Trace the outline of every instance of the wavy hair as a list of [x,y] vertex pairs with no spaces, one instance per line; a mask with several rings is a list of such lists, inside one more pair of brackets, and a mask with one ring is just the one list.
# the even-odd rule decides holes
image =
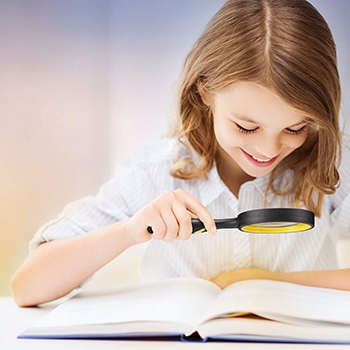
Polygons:
[[[172,176],[183,179],[204,178],[213,165],[217,152],[217,143],[214,132],[212,110],[203,103],[197,85],[199,81],[207,92],[214,93],[235,82],[253,82],[268,88],[279,96],[290,106],[306,113],[310,120],[308,137],[304,144],[283,160],[271,173],[267,191],[272,191],[277,195],[291,195],[296,206],[302,202],[319,217],[324,195],[334,193],[338,185],[339,179],[337,168],[340,157],[341,134],[339,128],[339,117],[341,93],[336,54],[336,47],[330,30],[325,20],[315,8],[305,0],[228,0],[208,24],[188,55],[184,63],[179,95],[179,110],[180,122],[173,134],[183,143],[198,154],[200,160],[196,165],[192,159],[175,158],[171,172]],[[285,188],[277,190],[274,186],[274,181],[288,169],[294,169],[294,178]]]

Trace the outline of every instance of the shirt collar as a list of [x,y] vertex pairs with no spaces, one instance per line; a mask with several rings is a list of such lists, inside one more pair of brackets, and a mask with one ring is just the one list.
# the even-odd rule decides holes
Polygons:
[[[276,194],[270,189],[268,193],[266,194],[267,187],[269,182],[270,174],[255,179],[252,183],[261,194],[264,198],[267,206],[269,207],[271,202],[272,203],[276,202]],[[286,187],[289,182],[291,181],[293,174],[293,170],[289,169],[287,169],[280,177],[275,180],[274,185],[277,190],[280,190]],[[278,196],[279,198],[280,199],[286,196]],[[242,186],[243,188],[247,183]]]
[[222,193],[230,191],[228,189],[220,177],[218,173],[217,169],[215,161],[211,169],[207,174],[207,180],[200,181],[199,188],[200,189],[201,201],[204,206],[207,206],[219,197]]

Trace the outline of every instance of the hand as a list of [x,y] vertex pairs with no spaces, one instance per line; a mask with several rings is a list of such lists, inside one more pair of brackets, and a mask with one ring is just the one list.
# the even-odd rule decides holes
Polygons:
[[[192,231],[191,218],[198,217],[204,224],[209,233],[216,234],[216,229],[214,219],[204,205],[184,190],[179,189],[174,191],[166,191],[149,204],[143,208],[130,219],[128,221],[128,232],[130,232],[138,243],[147,241],[151,238],[170,242],[176,239],[185,240],[191,237]],[[147,226],[152,226],[153,234],[147,232]]]
[[212,282],[216,284],[222,289],[233,283],[245,280],[262,279],[276,280],[280,278],[278,278],[278,273],[262,269],[256,268],[240,268],[221,274],[211,279]]

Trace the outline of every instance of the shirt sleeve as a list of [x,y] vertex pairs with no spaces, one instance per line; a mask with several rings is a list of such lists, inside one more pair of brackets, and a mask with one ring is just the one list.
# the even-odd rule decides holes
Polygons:
[[[130,160],[123,165],[116,173],[116,175],[102,186],[96,196],[89,196],[73,202],[67,205],[58,217],[41,227],[29,243],[29,251],[32,252],[39,244],[57,239],[74,237],[85,233],[120,221],[130,217],[150,200],[152,196],[149,178],[151,176],[141,161]],[[139,196],[140,192],[145,195]]]
[[342,159],[340,167],[339,166],[340,183],[339,187],[334,195],[332,195],[332,209],[331,218],[333,223],[333,227],[339,235],[340,238],[350,238],[350,144],[349,140],[345,140],[342,152]]

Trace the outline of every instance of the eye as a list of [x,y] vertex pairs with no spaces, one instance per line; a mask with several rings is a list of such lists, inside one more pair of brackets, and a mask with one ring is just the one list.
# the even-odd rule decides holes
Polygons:
[[238,124],[236,123],[234,123],[239,132],[246,134],[249,134],[253,133],[258,130],[258,128],[252,129],[248,129],[244,128]]
[[298,135],[306,131],[307,125],[307,124],[305,125],[299,129],[297,130],[289,129],[288,127],[287,131],[292,134],[294,135]]

